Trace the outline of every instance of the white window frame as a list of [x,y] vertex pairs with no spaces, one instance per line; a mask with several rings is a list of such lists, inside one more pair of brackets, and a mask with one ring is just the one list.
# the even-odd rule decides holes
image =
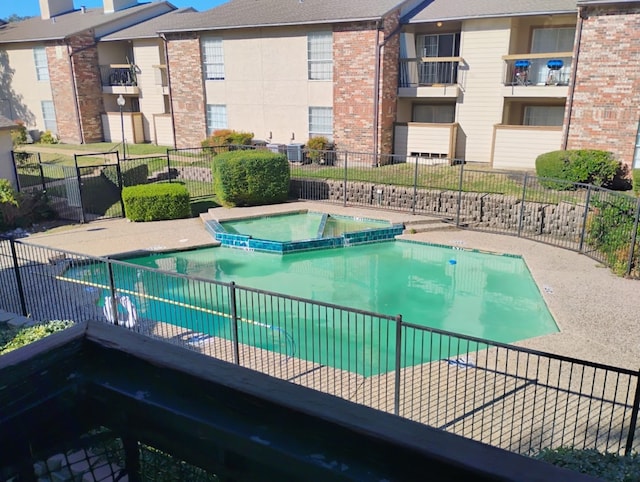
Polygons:
[[45,100],[41,102],[41,109],[44,123],[45,131],[50,131],[52,134],[57,135],[57,118],[56,118],[54,102],[51,100]]
[[307,50],[308,72],[308,80],[331,81],[333,77],[333,35],[331,31],[324,31],[320,32],[310,32],[307,36]]
[[565,108],[564,106],[535,106],[532,105],[524,107],[523,125],[530,126],[560,127],[563,125]]
[[202,61],[203,69],[206,80],[225,80],[224,59],[223,39],[220,37],[204,37],[201,39]]
[[35,68],[38,81],[48,81],[50,80],[48,64],[45,47],[34,47],[33,51]]
[[210,136],[215,130],[220,129],[225,129],[228,127],[227,120],[227,116],[226,105],[212,104],[206,104],[206,111],[207,136]]
[[308,109],[309,138],[322,136],[327,138],[328,140],[333,141],[333,107],[318,107],[310,106]]

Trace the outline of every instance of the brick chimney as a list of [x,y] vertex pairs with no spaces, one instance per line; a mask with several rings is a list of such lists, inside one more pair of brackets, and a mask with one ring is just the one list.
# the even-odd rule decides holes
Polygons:
[[137,5],[137,0],[104,0],[104,14],[113,13],[119,11],[132,6]]
[[51,19],[51,18],[64,13],[70,12],[74,10],[74,4],[73,0],[39,0],[40,10],[42,19],[45,20]]

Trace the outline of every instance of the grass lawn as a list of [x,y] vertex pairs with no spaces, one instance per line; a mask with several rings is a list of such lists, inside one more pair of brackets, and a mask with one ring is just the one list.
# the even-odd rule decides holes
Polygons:
[[[49,147],[57,149],[81,151],[86,151],[90,153],[99,153],[119,151],[122,156],[122,145],[118,143],[98,142],[100,143],[78,144],[57,144],[53,145],[35,144],[34,147]],[[166,154],[168,147],[164,146],[160,146],[153,144],[127,144],[126,147],[127,154],[136,155],[141,155]],[[24,150],[29,150],[28,148]]]

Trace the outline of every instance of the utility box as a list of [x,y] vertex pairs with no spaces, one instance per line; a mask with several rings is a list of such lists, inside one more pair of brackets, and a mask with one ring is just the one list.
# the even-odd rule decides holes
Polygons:
[[267,145],[266,143],[266,148],[272,152],[277,153],[284,153],[285,151],[285,147],[287,147],[283,144],[272,143],[268,143]]
[[303,144],[299,143],[293,143],[286,146],[287,157],[289,162],[303,162],[303,151],[302,153]]

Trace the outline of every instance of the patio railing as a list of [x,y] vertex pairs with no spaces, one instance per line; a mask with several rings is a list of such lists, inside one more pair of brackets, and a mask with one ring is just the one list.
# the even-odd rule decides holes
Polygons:
[[279,378],[521,454],[533,454],[544,448],[566,446],[627,454],[638,449],[637,424],[640,390],[636,371],[555,355],[447,332],[405,322],[401,316],[389,316],[261,290],[161,271],[113,259],[93,257],[14,240],[0,241],[0,309],[21,313],[37,320],[59,319],[117,321],[118,306],[137,307],[138,319],[129,326],[134,331]]

